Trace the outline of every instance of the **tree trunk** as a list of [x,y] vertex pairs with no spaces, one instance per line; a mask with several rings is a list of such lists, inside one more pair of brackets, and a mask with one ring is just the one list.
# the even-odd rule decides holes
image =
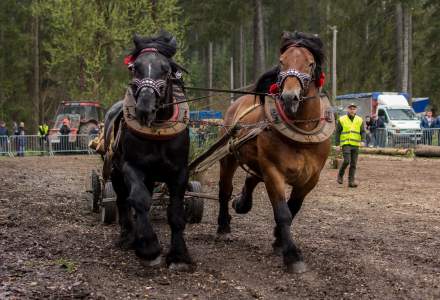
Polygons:
[[264,71],[265,67],[265,55],[264,51],[265,46],[264,41],[263,13],[262,8],[262,0],[254,0],[255,9],[254,18],[254,22],[253,26],[254,32],[254,76],[255,81]]
[[157,20],[157,0],[150,0],[151,2],[151,12],[152,20],[153,20],[155,24]]
[[[2,88],[0,88],[0,114],[1,112],[0,119],[3,120],[4,118],[4,110],[3,105],[6,101],[5,96],[5,94]],[[3,54],[0,61],[0,83],[2,83],[4,79],[4,72],[6,64],[6,58]],[[0,45],[4,45],[4,28],[2,27],[0,27]]]
[[240,26],[240,30],[239,49],[239,86],[240,88],[244,86],[244,55],[245,51],[244,46],[244,31],[242,23]]
[[[309,14],[309,21],[310,31],[315,34],[318,34],[320,31],[320,18],[318,17],[314,14]],[[319,0],[311,0],[307,1],[309,2],[310,11],[314,11],[319,12]]]
[[413,30],[412,26],[412,13],[410,8],[409,7],[407,11],[408,15],[408,32],[407,30],[408,38],[408,86],[407,91],[410,97],[409,96],[410,106],[412,103],[412,65],[413,59],[412,34]]
[[408,92],[409,82],[409,41],[410,31],[409,24],[410,26],[409,16],[410,14],[408,5],[404,5],[403,8],[403,66],[402,87],[402,91],[404,92]]
[[[208,53],[208,77],[209,89],[212,89],[213,87],[213,42],[209,42]],[[209,92],[209,96],[207,106],[208,110],[210,109],[211,103],[212,92]]]
[[34,112],[34,120],[36,124],[39,124],[42,120],[43,109],[40,102],[40,76],[39,53],[39,20],[38,15],[34,15],[33,18],[33,27],[32,25],[33,33],[33,91],[33,104],[35,109]]
[[396,85],[397,91],[402,91],[403,87],[402,83],[403,81],[403,66],[404,62],[403,51],[403,17],[402,6],[401,2],[397,2],[396,5],[396,48],[397,52],[396,63]]

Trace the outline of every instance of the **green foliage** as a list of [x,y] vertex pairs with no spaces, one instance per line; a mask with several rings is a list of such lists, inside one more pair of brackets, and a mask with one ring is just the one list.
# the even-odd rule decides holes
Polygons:
[[[107,106],[121,98],[129,78],[127,70],[122,60],[132,47],[132,34],[150,35],[162,28],[171,32],[175,35],[182,49],[184,44],[185,23],[180,21],[182,12],[176,0],[158,0],[154,18],[151,0],[128,1],[110,0],[36,0],[20,1],[6,0],[0,2],[0,37],[2,46],[0,50],[0,118],[19,120],[32,119],[33,109],[33,45],[34,38],[32,28],[34,18],[38,18],[40,47],[39,59],[40,69],[40,97],[44,98],[46,117],[51,118],[57,104],[63,100],[90,100],[99,101]],[[176,58],[177,61],[184,62],[180,51]],[[15,72],[8,72],[12,68]]]
[[[230,58],[234,59],[234,87],[239,87],[245,76],[244,86],[252,82],[253,32],[254,1],[143,0],[136,1],[102,0],[1,0],[0,5],[0,113],[0,119],[26,121],[33,118],[35,111],[34,94],[34,50],[33,21],[38,17],[40,46],[39,58],[40,68],[40,98],[44,104],[45,116],[50,118],[60,100],[96,100],[108,106],[122,97],[129,75],[122,61],[131,48],[133,34],[150,35],[162,27],[176,35],[180,47],[176,59],[191,72],[185,79],[188,84],[207,87],[208,83],[208,43],[214,42],[214,88],[230,88]],[[331,87],[330,73],[332,33],[328,26],[338,26],[338,94],[367,91],[396,91],[396,24],[395,7],[399,0],[364,0],[360,1],[342,0],[281,0],[275,1],[263,0],[266,63],[268,68],[278,62],[280,33],[284,30],[297,30],[317,33],[324,40],[327,59],[324,68],[328,79],[325,88]],[[440,37],[440,2],[433,0],[400,0],[403,6],[411,10],[413,25],[413,45],[412,84],[414,96],[429,96],[437,107],[440,103],[440,81],[438,41]],[[220,94],[213,99],[213,108],[225,110],[229,103],[228,95]],[[244,31],[243,49],[245,65],[245,74],[239,74],[240,28]],[[195,108],[204,108],[206,102],[191,104]],[[190,97],[200,96],[206,93],[190,93]]]

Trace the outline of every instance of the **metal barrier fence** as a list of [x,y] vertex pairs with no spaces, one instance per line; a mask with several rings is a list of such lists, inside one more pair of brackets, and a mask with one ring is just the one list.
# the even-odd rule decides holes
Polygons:
[[49,154],[52,155],[59,153],[60,154],[72,154],[77,153],[94,154],[93,150],[88,146],[90,141],[94,139],[97,135],[80,134],[76,135],[61,135],[53,136],[49,137],[48,141],[49,149]]
[[0,136],[0,155],[3,156],[13,156],[11,155],[10,146],[10,141],[9,137],[5,136]]
[[418,145],[431,145],[440,146],[440,129],[438,128],[421,129],[407,130],[395,130],[382,128],[376,130],[372,132],[367,132],[367,140],[366,146],[373,147],[380,147],[384,148],[388,147],[401,148],[414,148]]
[[92,154],[95,152],[88,147],[90,141],[96,137],[96,135],[79,134],[77,135],[61,135],[46,137],[35,135],[28,135],[0,136],[0,155],[16,156],[20,157],[30,155],[45,155],[66,154],[83,153],[88,154]]
[[[94,139],[96,135],[86,135],[64,135],[53,136],[45,138],[37,135],[7,136],[0,136],[0,156],[48,155],[65,154],[94,154],[95,152],[88,147],[90,141]],[[367,147],[377,147],[384,148],[388,147],[407,148],[413,148],[419,145],[425,145],[440,146],[440,128],[430,128],[428,129],[420,129],[401,131],[386,129],[377,129],[373,132],[367,132]],[[191,142],[191,151],[190,155],[192,159],[199,155],[210,146],[220,135],[216,132],[190,134]]]

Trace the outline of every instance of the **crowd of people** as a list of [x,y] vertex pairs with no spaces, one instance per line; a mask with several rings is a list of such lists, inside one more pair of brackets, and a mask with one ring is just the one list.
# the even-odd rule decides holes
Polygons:
[[[24,122],[20,122],[18,125],[15,121],[13,124],[12,136],[16,136],[15,142],[16,144],[17,156],[24,156],[25,149],[26,143],[26,139],[24,136],[26,135]],[[4,156],[7,149],[9,140],[7,138],[11,135],[4,121],[0,121],[0,152]]]
[[[33,137],[29,137],[23,121],[18,123],[13,122],[12,131],[9,131],[7,125],[4,121],[0,121],[0,152],[2,156],[6,155],[10,146],[16,152],[16,156],[20,157],[24,156],[27,147],[35,147],[36,143],[42,152],[43,152],[48,150],[49,136],[49,127],[46,122],[44,122],[38,126],[38,134],[36,137],[33,131],[30,135]],[[65,118],[59,131],[61,135],[60,138],[60,147],[63,149],[68,149],[69,134],[71,132],[69,119]],[[14,138],[10,141],[9,137],[13,137]]]
[[[366,115],[365,119],[366,139],[365,145],[369,147],[385,147],[387,139],[385,127],[386,129],[384,116],[375,116],[371,117]],[[428,145],[433,145],[433,138],[436,134],[437,138],[437,145],[440,145],[440,116],[434,117],[432,110],[427,110],[425,114],[421,120],[420,126],[423,134],[422,138],[421,143]]]

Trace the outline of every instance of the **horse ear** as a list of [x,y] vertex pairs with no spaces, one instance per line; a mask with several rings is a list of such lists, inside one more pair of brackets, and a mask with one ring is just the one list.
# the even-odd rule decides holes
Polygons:
[[173,36],[169,43],[170,45],[170,46],[178,48],[177,47],[177,41],[175,37]]
[[281,42],[291,39],[292,39],[293,35],[292,33],[287,31],[283,31],[281,35]]
[[133,37],[133,42],[136,48],[138,48],[139,44],[140,46],[141,40],[141,36],[139,36],[136,32]]

